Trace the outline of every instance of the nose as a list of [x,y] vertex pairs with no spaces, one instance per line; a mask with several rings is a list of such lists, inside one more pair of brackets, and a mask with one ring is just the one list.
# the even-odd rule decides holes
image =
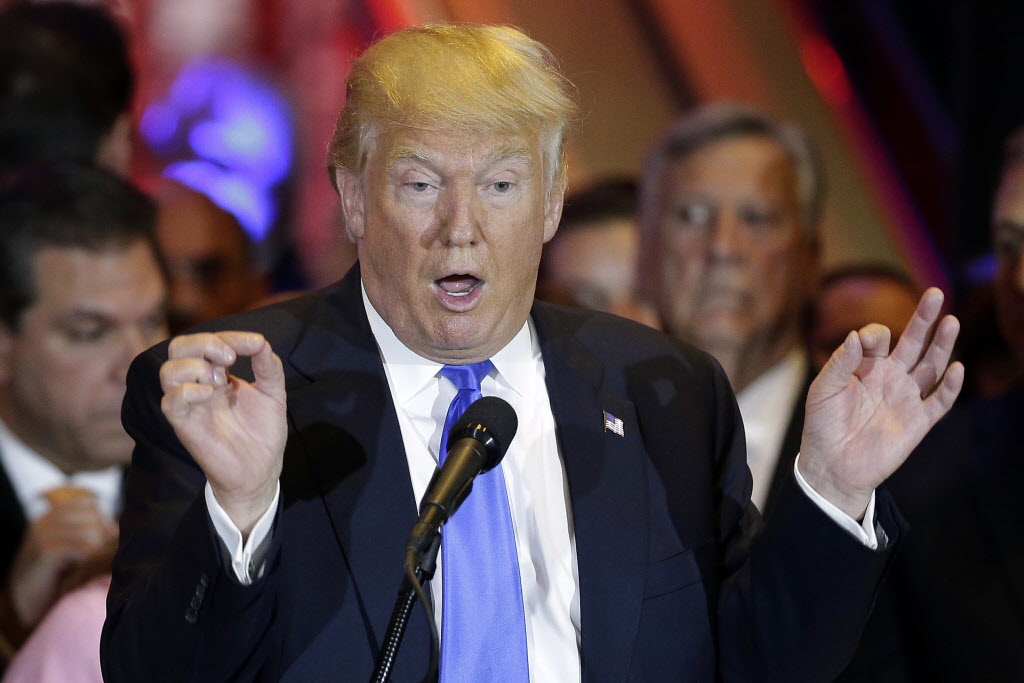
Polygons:
[[480,222],[478,216],[478,200],[471,188],[453,187],[447,191],[443,201],[438,203],[440,212],[439,221],[440,228],[439,239],[444,246],[455,247],[470,246],[477,243],[480,237]]
[[735,211],[730,209],[726,209],[719,212],[710,229],[710,254],[719,259],[727,259],[735,256],[738,252],[743,229],[739,217]]

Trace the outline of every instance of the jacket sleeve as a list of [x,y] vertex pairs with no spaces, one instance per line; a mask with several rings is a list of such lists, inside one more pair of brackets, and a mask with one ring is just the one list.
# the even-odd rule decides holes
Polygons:
[[162,394],[157,372],[165,357],[166,345],[139,355],[129,370],[122,420],[136,444],[127,482],[120,531],[120,546],[114,562],[101,645],[101,661],[104,679],[112,682],[150,680],[252,680],[261,665],[273,609],[276,583],[273,569],[280,551],[273,540],[263,576],[247,587],[239,584],[223,560],[222,548],[210,521],[203,493],[206,477],[177,439],[160,409]]
[[724,374],[716,367],[714,382],[717,407],[714,432],[717,484],[720,493],[719,530],[723,581],[717,603],[719,656],[719,670],[724,681],[833,681],[853,655],[879,586],[892,560],[894,548],[906,526],[888,493],[879,489],[876,500],[876,527],[882,530],[887,543],[877,551],[868,548],[832,520],[789,479],[783,487],[769,520],[764,523],[750,502],[750,475],[746,465],[745,441],[738,409]]

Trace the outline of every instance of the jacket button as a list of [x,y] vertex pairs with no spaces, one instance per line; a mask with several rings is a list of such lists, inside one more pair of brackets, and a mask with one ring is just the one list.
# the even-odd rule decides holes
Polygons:
[[205,589],[208,585],[209,581],[207,573],[202,573],[199,580],[199,585]]
[[202,598],[197,595],[192,597],[190,602],[190,606],[192,610],[198,610],[202,604]]
[[190,607],[185,613],[185,617],[186,621],[190,624],[195,624],[198,620],[198,611],[195,609]]

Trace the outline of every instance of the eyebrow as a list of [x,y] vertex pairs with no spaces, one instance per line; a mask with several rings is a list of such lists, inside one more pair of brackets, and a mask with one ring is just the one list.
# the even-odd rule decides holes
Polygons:
[[397,147],[391,151],[386,162],[385,167],[386,172],[390,173],[398,163],[405,161],[417,161],[429,166],[434,167],[438,165],[436,158],[420,149],[409,147]]
[[[432,168],[437,168],[440,164],[437,158],[424,150],[417,148],[399,146],[390,152],[385,167],[387,173],[391,173],[396,165],[404,161],[416,161],[424,164]],[[525,146],[512,144],[500,146],[489,153],[484,159],[484,164],[488,166],[494,165],[503,161],[518,161],[532,169],[534,165],[534,159],[529,150]]]
[[532,168],[534,164],[534,159],[527,148],[521,145],[505,145],[497,148],[487,155],[485,161],[489,166],[504,161],[518,161]]

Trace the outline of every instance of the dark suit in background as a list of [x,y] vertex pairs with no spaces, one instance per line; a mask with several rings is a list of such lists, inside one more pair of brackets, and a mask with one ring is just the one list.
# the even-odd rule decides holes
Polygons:
[[933,431],[889,482],[911,526],[866,631],[864,644],[843,681],[981,681],[997,683],[1024,680],[1024,505],[1020,505],[1024,484],[1024,385],[999,398],[979,401],[953,411]]
[[[738,412],[725,376],[707,355],[671,342],[657,332],[616,318],[537,303],[531,313],[540,340],[559,445],[570,492],[579,566],[582,678],[589,680],[825,680],[834,676],[849,657],[893,548],[871,552],[833,523],[792,484],[780,490],[771,522],[753,543],[761,522],[749,502],[750,485]],[[404,449],[382,362],[363,310],[357,268],[337,285],[314,295],[218,322],[208,329],[257,330],[265,334],[285,365],[289,425],[280,504],[265,572],[251,587],[239,586],[226,566],[201,493],[205,478],[161,415],[157,371],[167,354],[164,344],[138,358],[131,370],[123,420],[138,443],[128,485],[103,646],[104,674],[112,681],[137,680],[140,675],[162,680],[357,680],[370,675],[401,576],[401,551],[417,512]],[[397,665],[394,680],[416,680],[425,672],[428,644],[424,617],[415,612]],[[885,493],[878,500],[879,519],[891,541],[901,535],[901,521]],[[604,410],[624,420],[624,438],[602,429]]]

